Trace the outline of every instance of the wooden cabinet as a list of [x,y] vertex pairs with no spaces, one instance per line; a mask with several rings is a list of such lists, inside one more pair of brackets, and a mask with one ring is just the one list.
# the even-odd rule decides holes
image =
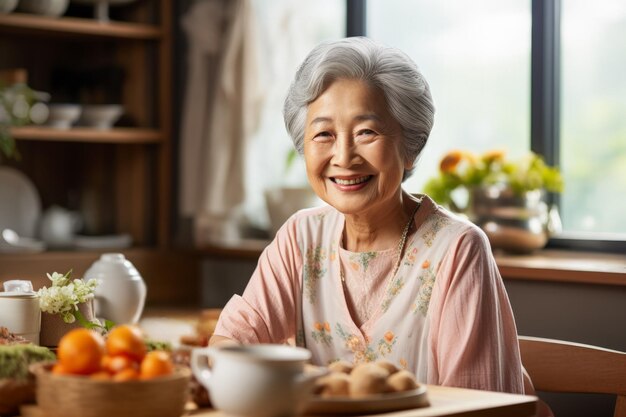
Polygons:
[[[53,102],[77,102],[81,104],[123,104],[125,114],[111,130],[99,130],[85,127],[60,130],[42,126],[19,127],[11,130],[22,158],[18,161],[3,160],[3,164],[14,166],[25,173],[35,184],[41,196],[44,209],[54,204],[80,211],[85,219],[85,233],[96,235],[129,233],[133,239],[132,253],[162,252],[170,243],[172,195],[172,32],[173,9],[171,0],[139,0],[133,4],[111,8],[111,22],[103,23],[92,18],[92,8],[85,6],[71,5],[66,15],[56,18],[20,13],[0,14],[0,69],[23,68],[28,71],[28,84],[36,90],[50,92]],[[50,253],[17,256],[0,253],[0,281],[20,274],[20,266],[46,259]],[[85,252],[76,252],[76,260],[84,264]],[[72,250],[62,254],[70,264],[73,258]]]

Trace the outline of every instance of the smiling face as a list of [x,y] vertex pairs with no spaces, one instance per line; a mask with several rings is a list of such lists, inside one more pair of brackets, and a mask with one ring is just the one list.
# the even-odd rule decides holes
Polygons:
[[335,81],[314,101],[308,107],[304,140],[304,154],[309,182],[318,196],[344,214],[364,214],[392,209],[401,202],[401,185],[404,169],[411,169],[411,163],[406,162],[402,155],[402,128],[389,112],[383,93],[378,89],[361,80],[340,79]]

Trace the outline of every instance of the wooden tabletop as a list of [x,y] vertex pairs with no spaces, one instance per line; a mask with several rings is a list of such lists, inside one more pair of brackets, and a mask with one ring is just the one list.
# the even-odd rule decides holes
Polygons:
[[[412,409],[380,414],[370,414],[369,417],[377,416],[394,417],[451,417],[455,416],[472,417],[530,417],[534,415],[537,401],[536,397],[457,388],[428,385],[428,395],[430,406],[422,408]],[[200,409],[188,414],[197,417],[230,417],[226,413],[215,410]]]

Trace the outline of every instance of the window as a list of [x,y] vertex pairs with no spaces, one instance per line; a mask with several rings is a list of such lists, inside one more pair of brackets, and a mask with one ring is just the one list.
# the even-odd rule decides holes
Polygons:
[[470,149],[479,152],[494,148],[506,149],[509,155],[520,155],[529,149],[530,101],[531,10],[528,3],[515,0],[494,0],[454,1],[422,0],[409,2],[401,0],[368,0],[366,11],[367,36],[404,51],[414,60],[430,84],[436,108],[435,125],[415,173],[404,185],[409,192],[419,192],[427,179],[436,173],[439,161],[446,152],[454,148]]
[[621,0],[568,0],[561,3],[561,83],[560,158],[567,189],[561,200],[561,210],[564,230],[573,233],[598,233],[609,238],[619,238],[614,234],[626,234],[626,77],[626,43],[626,3]]
[[[567,189],[558,199],[564,228],[563,234],[552,240],[551,245],[592,249],[624,249],[626,241],[626,101],[626,62],[623,41],[626,37],[626,3],[620,0],[566,0],[534,0],[523,2],[513,0],[437,1],[366,0],[361,33],[406,51],[415,61],[431,84],[437,110],[434,129],[415,176],[406,183],[408,191],[419,191],[425,179],[434,174],[437,162],[444,152],[455,147],[470,148],[479,152],[489,148],[506,148],[511,156],[522,155],[528,148],[543,154],[548,162],[561,166]],[[358,0],[348,0],[352,3],[364,4]]]

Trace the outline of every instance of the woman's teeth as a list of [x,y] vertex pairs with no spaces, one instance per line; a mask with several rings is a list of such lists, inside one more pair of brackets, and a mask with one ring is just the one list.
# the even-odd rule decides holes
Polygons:
[[370,176],[364,176],[366,177],[362,177],[353,179],[345,180],[337,178],[334,178],[335,182],[340,185],[354,185],[362,183],[370,179],[372,177]]

